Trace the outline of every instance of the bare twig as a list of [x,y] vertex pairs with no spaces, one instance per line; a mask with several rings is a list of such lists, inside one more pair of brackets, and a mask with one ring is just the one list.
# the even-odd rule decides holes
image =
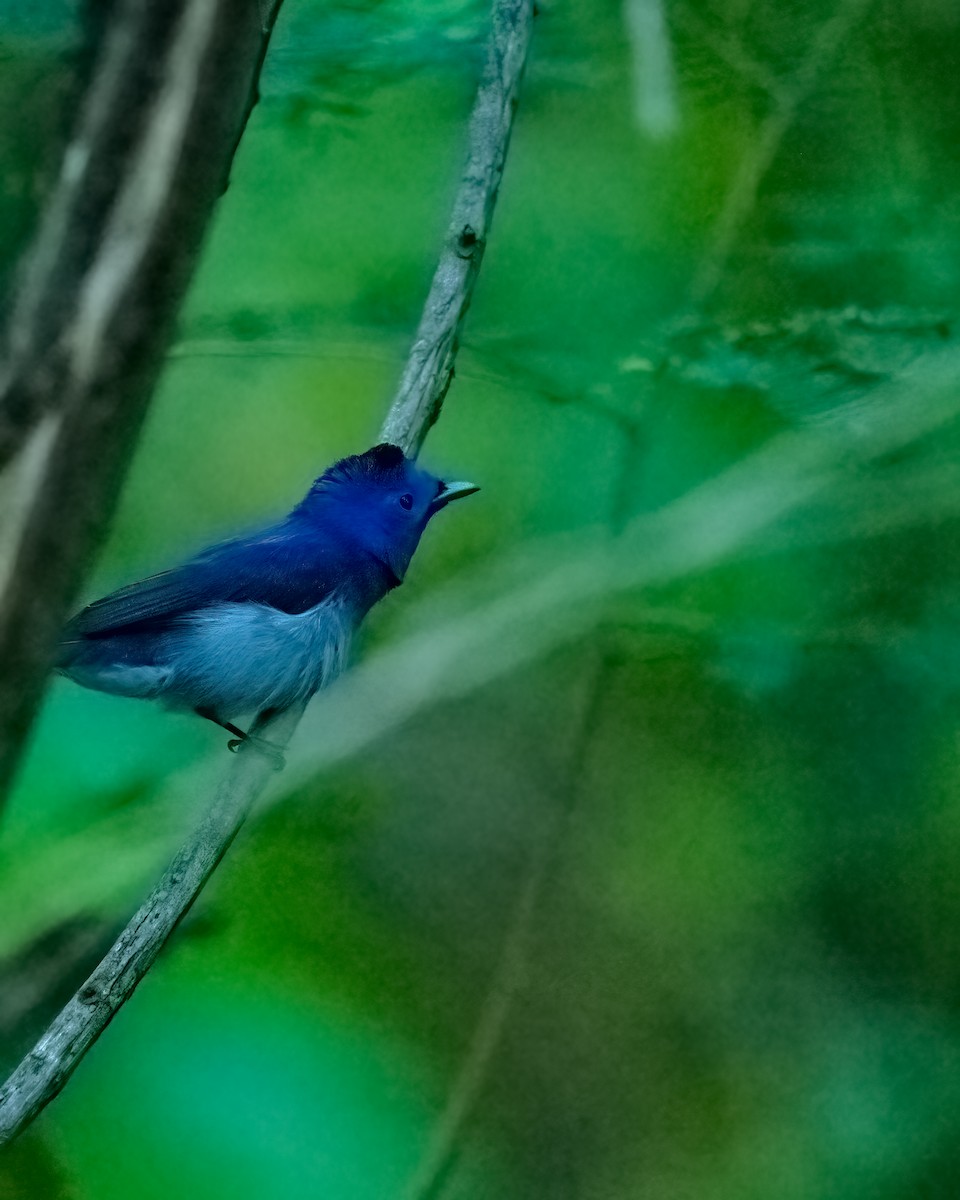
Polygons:
[[262,14],[255,0],[119,0],[78,125],[13,299],[0,372],[0,467],[20,454],[30,465],[19,473],[17,503],[7,510],[0,603],[0,799],[13,776],[69,606],[110,518],[201,242],[255,96],[256,81],[277,4]]
[[[0,1091],[0,1145],[15,1137],[62,1088],[80,1061],[152,965],[166,941],[230,845],[250,807],[272,773],[272,764],[265,755],[249,753],[237,755],[221,784],[211,810],[187,844],[178,853],[160,881],[95,970],[64,1007]],[[285,745],[299,715],[290,709],[271,731],[271,738]]]
[[447,235],[400,385],[381,430],[381,439],[399,446],[415,457],[437,416],[453,376],[459,332],[473,293],[487,239],[505,161],[532,25],[533,0],[495,0],[484,76],[479,87],[470,123],[470,147],[462,181],[454,203]]
[[[957,419],[960,408],[955,382],[960,366],[960,353],[952,347],[910,368],[875,392],[870,413],[852,423],[777,435],[769,445],[656,512],[633,517],[622,535],[605,541],[592,527],[575,540],[563,534],[529,543],[460,577],[419,606],[420,614],[401,635],[346,675],[335,688],[319,695],[305,715],[282,785],[263,800],[266,806],[315,783],[319,775],[366,752],[412,717],[490,686],[565,646],[583,645],[605,629],[618,638],[628,625],[721,636],[727,631],[707,614],[681,608],[637,611],[637,595],[727,563],[778,553],[788,547],[843,543],[847,537],[882,536],[924,522],[935,497],[941,517],[945,496],[956,512],[960,499],[947,474],[926,483],[899,451],[908,446],[931,445],[931,436]],[[79,885],[84,899],[79,911],[112,919],[127,897],[136,897],[179,839],[191,796],[205,794],[206,769],[216,766],[220,751],[203,767],[190,768],[185,781],[171,780],[150,796],[148,808],[113,814],[73,837],[31,846],[26,854],[11,846],[12,859],[0,878],[0,909],[17,915],[0,923],[0,955],[16,953],[23,944],[77,914],[69,899]],[[120,856],[109,871],[78,878],[79,864]],[[59,887],[30,889],[35,879],[60,879]],[[879,467],[889,476],[891,456],[901,465],[889,479],[875,477]],[[857,507],[861,487],[867,487],[868,513]],[[811,631],[800,624],[784,636],[809,637]],[[891,494],[904,496],[891,510]]]
[[[547,874],[577,800],[578,780],[589,746],[609,664],[609,653],[601,652],[590,686],[571,765],[571,780],[556,820],[538,836],[527,862],[496,965],[475,1026],[445,1104],[418,1165],[403,1194],[405,1200],[439,1200],[463,1130],[488,1075],[525,970],[531,929]],[[839,43],[864,13],[872,0],[842,0],[839,10],[822,27],[808,55],[788,87],[782,88],[766,75],[762,84],[770,93],[773,106],[756,142],[744,157],[729,186],[708,248],[689,290],[692,309],[706,302],[720,281],[736,239],[756,202],[759,186],[799,108],[838,49]],[[628,486],[638,449],[636,426],[620,424],[627,444],[610,521],[611,529],[621,535],[629,517]]]
[[[0,1145],[14,1138],[61,1089],[86,1052],[139,983],[221,859],[271,775],[270,763],[256,752],[240,754],[225,775],[210,814],[177,855],[170,867],[107,955],[0,1090]],[[415,452],[437,414],[451,376],[458,332],[471,294],[500,179],[532,21],[532,0],[495,0],[489,66],[479,91],[471,126],[468,166],[454,205],[454,229],[463,237],[463,220],[480,222],[477,252],[462,260],[450,245],[444,250],[420,329],[430,331],[431,347],[418,335],[409,366],[382,433]],[[270,740],[285,745],[303,712],[291,710],[274,719],[269,728]]]

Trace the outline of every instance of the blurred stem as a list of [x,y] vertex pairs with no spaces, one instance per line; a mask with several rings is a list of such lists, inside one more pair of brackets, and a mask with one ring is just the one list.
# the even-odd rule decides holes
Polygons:
[[784,86],[774,71],[765,64],[751,55],[737,35],[726,32],[707,19],[688,1],[677,5],[670,13],[676,21],[687,27],[691,34],[701,42],[740,76],[763,91],[776,100]]
[[200,246],[256,96],[256,84],[277,5],[262,11],[254,0],[118,0],[112,10],[80,118],[11,301],[0,368],[0,468],[11,467],[16,502],[6,507],[0,601],[0,802],[8,789],[36,711],[68,609],[109,522],[172,334],[175,316],[198,259]]
[[3,990],[0,996],[0,1051],[21,1041],[20,1034],[29,1029],[36,1035],[88,972],[90,963],[98,961],[115,938],[118,925],[116,921],[86,914],[72,917],[29,943],[9,962],[4,964]]
[[444,1106],[414,1174],[403,1193],[403,1200],[440,1200],[458,1154],[460,1138],[488,1078],[516,998],[525,980],[533,925],[551,866],[555,860],[581,791],[584,769],[603,698],[608,656],[602,651],[594,661],[592,676],[585,689],[586,700],[572,737],[573,747],[567,773],[567,782],[551,819],[536,840],[528,858],[492,976],[475,1028]]
[[[0,1145],[13,1139],[58,1094],[82,1058],[139,983],[221,859],[271,775],[271,762],[254,750],[242,753],[229,765],[208,816],[176,856],[170,867],[100,964],[64,1008],[0,1090]],[[532,24],[533,0],[494,0],[488,57],[470,125],[467,167],[453,206],[456,243],[445,246],[404,378],[386,419],[383,435],[415,453],[436,417],[451,378],[459,328],[471,296],[500,179]],[[276,717],[264,730],[273,742],[286,745],[303,712],[290,710]],[[476,248],[466,234],[465,215],[478,221]],[[437,339],[425,346],[425,330]],[[194,0],[206,6],[216,0]]]
[[653,139],[666,139],[677,132],[680,122],[673,51],[662,0],[623,0],[623,19],[631,54],[631,64],[633,79],[633,114],[638,127]]
[[[584,690],[584,703],[571,736],[572,747],[566,778],[552,818],[534,842],[508,923],[498,959],[474,1031],[444,1107],[415,1172],[403,1194],[404,1200],[439,1200],[456,1158],[460,1137],[488,1077],[516,997],[524,981],[533,924],[551,865],[555,860],[583,789],[583,776],[606,689],[607,678],[615,657],[601,644]],[[631,512],[631,485],[643,447],[639,429],[631,423],[619,421],[623,442],[623,453],[611,501],[610,530],[617,536],[624,531]]]
[[821,77],[847,42],[854,27],[865,15],[874,0],[840,0],[837,10],[820,28],[807,55],[791,79],[771,91],[772,108],[762,123],[757,137],[741,159],[729,187],[706,250],[691,287],[691,302],[696,307],[703,307],[713,297],[746,218],[755,206],[759,190],[801,105],[809,98]]
[[[264,801],[270,805],[316,782],[318,776],[360,755],[422,713],[500,681],[563,646],[585,643],[603,627],[612,653],[621,652],[624,629],[647,636],[658,626],[655,654],[676,653],[677,641],[663,643],[664,634],[679,629],[687,636],[743,635],[708,613],[684,605],[700,593],[683,591],[674,608],[658,606],[663,587],[757,555],[881,535],[944,517],[944,505],[960,502],[949,462],[937,463],[930,479],[907,447],[931,447],[958,417],[957,378],[960,352],[952,348],[917,362],[874,392],[870,415],[822,429],[776,435],[772,443],[654,513],[633,517],[620,537],[605,539],[592,527],[574,541],[566,534],[525,544],[500,559],[489,560],[411,607],[406,632],[353,669],[330,691],[315,698],[304,719],[282,785]],[[19,953],[24,943],[83,912],[113,918],[137,898],[180,838],[194,796],[206,794],[210,770],[217,770],[223,751],[165,783],[144,805],[114,812],[70,838],[10,847],[6,871],[0,872],[0,956]],[[904,631],[895,626],[864,627],[858,620],[859,636],[885,645],[902,641]],[[785,637],[816,637],[815,621],[781,628]],[[637,609],[637,597],[649,589],[651,608]],[[839,639],[853,635],[851,625],[832,634]],[[90,871],[88,864],[108,862],[111,869]]]

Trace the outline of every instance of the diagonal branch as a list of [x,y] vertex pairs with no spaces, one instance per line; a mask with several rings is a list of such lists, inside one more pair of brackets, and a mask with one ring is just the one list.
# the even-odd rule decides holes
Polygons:
[[460,328],[472,297],[482,260],[505,161],[532,27],[532,0],[496,0],[493,6],[492,25],[484,74],[479,87],[470,121],[468,158],[452,211],[448,232],[396,397],[381,428],[381,439],[401,446],[406,453],[415,457],[438,414],[453,377]]
[[263,8],[254,0],[118,0],[79,121],[13,298],[0,365],[0,469],[19,457],[14,502],[7,505],[0,589],[0,800],[8,788],[34,716],[59,635],[80,582],[106,529],[171,336],[175,315],[196,264],[202,238],[227,179],[233,155],[255,99],[258,74],[279,2]]
[[[532,848],[502,940],[499,957],[460,1065],[420,1161],[403,1192],[404,1200],[439,1200],[456,1156],[458,1144],[486,1081],[524,977],[534,923],[551,862],[557,854],[578,798],[579,784],[611,662],[610,652],[602,649],[586,691],[586,703],[574,739],[569,782],[552,822],[540,835]],[[835,14],[822,26],[808,54],[787,88],[779,86],[771,75],[761,82],[772,98],[772,110],[762,126],[757,143],[745,154],[726,191],[708,248],[691,284],[689,307],[694,310],[708,301],[718,286],[741,229],[755,205],[760,186],[801,104],[807,99],[848,34],[873,0],[842,0]],[[629,515],[629,487],[639,450],[636,426],[620,426],[626,441],[610,522],[611,530],[622,537]],[[702,24],[687,7],[680,12]]]
[[[230,762],[208,816],[185,844],[155,888],[94,972],[58,1015],[0,1090],[0,1145],[11,1140],[59,1093],[84,1055],[137,986],[223,856],[271,774],[271,763],[258,753],[244,753]],[[494,0],[492,33],[487,65],[471,121],[468,166],[454,204],[454,224],[462,241],[464,222],[477,221],[478,250],[462,259],[450,245],[444,248],[408,369],[386,419],[383,436],[395,439],[412,453],[420,446],[439,409],[450,381],[459,330],[471,296],[499,184],[532,25],[533,0]],[[303,712],[290,710],[270,723],[270,740],[285,746]],[[422,346],[424,331],[429,333],[430,347]]]

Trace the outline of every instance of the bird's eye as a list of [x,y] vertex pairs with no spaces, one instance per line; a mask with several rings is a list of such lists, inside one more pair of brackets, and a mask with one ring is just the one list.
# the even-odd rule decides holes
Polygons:
[[400,496],[399,500],[400,506],[406,510],[410,510],[413,505],[413,496],[410,494],[405,494]]

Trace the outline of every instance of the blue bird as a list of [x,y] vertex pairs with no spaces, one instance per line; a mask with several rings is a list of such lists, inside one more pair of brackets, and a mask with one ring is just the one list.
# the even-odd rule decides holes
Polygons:
[[[257,733],[273,715],[308,699],[341,671],[353,633],[372,606],[402,581],[429,519],[451,501],[479,490],[465,482],[445,483],[420,468],[395,445],[383,444],[330,466],[285,519],[257,533],[215,544],[184,564],[113,592],[82,610],[67,624],[56,669],[83,686],[122,696],[158,700],[167,707],[193,711],[235,735],[228,745],[235,751],[248,739],[276,757],[276,750]],[[247,714],[254,719],[249,734],[232,722]]]

